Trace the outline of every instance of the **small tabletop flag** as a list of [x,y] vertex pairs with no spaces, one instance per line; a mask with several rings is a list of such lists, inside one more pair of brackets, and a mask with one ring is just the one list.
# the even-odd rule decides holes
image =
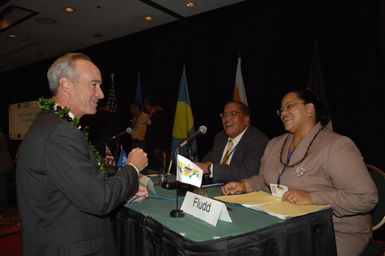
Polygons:
[[177,157],[177,180],[183,183],[185,183],[193,185],[197,187],[201,187],[202,180],[203,174],[203,170],[198,166],[188,159],[178,154]]
[[126,164],[127,158],[127,154],[123,148],[122,146],[121,149],[117,165],[118,168],[121,168],[125,166]]
[[105,148],[105,156],[104,160],[106,165],[112,167],[116,166],[116,164],[114,156],[113,156],[111,151],[109,147],[108,147],[106,143]]

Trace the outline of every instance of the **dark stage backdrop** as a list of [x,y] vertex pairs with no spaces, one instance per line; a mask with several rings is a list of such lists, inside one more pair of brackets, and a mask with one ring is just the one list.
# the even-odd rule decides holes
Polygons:
[[[384,23],[385,19],[383,2],[379,0],[347,1],[324,0],[302,1],[249,1],[138,33],[92,47],[78,50],[89,55],[102,71],[106,96],[110,85],[110,74],[114,72],[120,115],[123,129],[129,125],[129,103],[133,101],[138,70],[140,72],[144,96],[155,95],[160,99],[168,118],[169,128],[165,135],[170,137],[183,61],[185,63],[195,126],[204,125],[208,127],[208,133],[197,140],[200,158],[208,151],[215,135],[221,128],[219,115],[225,102],[231,99],[233,90],[238,55],[242,56],[242,71],[249,104],[253,117],[253,124],[271,137],[281,134],[283,130],[280,121],[275,114],[282,92],[291,88],[306,87],[314,40],[318,39],[320,60],[326,92],[332,113],[334,130],[352,138],[368,162],[385,169],[385,100]],[[1,125],[8,128],[8,104],[50,96],[45,75],[52,59],[0,75],[2,89],[0,105]]]

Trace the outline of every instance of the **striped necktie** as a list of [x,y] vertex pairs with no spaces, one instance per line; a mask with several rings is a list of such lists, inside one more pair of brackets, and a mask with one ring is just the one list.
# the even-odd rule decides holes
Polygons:
[[229,165],[230,161],[230,159],[229,159],[232,152],[233,144],[233,142],[231,138],[228,139],[227,147],[226,151],[223,157],[222,162],[221,164],[224,165]]

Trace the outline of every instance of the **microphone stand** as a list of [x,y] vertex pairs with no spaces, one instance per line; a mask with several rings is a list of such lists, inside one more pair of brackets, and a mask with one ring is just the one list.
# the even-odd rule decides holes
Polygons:
[[178,170],[177,160],[177,156],[179,152],[179,146],[175,151],[175,157],[176,165],[175,163],[176,173],[176,209],[175,209],[170,212],[170,216],[173,217],[184,217],[185,215],[183,211],[184,210],[179,209],[178,198],[179,181],[177,180]]
[[191,144],[188,144],[187,152],[189,160],[193,161],[194,160],[193,157]]
[[176,185],[176,181],[170,182],[168,180],[168,176],[171,175],[171,170],[173,162],[174,155],[171,155],[169,165],[166,172],[166,168],[164,168],[163,173],[163,177],[161,181],[161,186],[165,189],[175,189]]
[[116,145],[114,149],[114,154],[113,154],[115,161],[116,164],[118,164],[119,159],[119,155],[120,141],[117,140],[116,143]]

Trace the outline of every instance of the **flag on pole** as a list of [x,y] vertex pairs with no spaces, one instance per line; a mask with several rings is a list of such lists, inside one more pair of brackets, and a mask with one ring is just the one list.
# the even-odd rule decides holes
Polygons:
[[[318,98],[327,108],[329,107],[326,93],[324,83],[323,81],[321,68],[318,47],[318,42],[319,41],[315,40],[313,48],[313,52],[309,71],[308,83],[308,87],[307,89],[311,90]],[[331,117],[329,123],[325,126],[328,127],[331,131],[332,129],[333,131]],[[331,116],[331,114],[329,111],[329,115]]]
[[[195,132],[194,126],[193,115],[191,108],[191,104],[188,90],[186,74],[185,66],[183,66],[182,76],[181,77],[179,90],[173,127],[172,136],[172,153],[176,150],[179,144],[181,143]],[[179,149],[179,153],[190,153],[194,156],[197,156],[197,147],[195,139],[191,144],[191,153],[188,147],[183,147]]]
[[137,82],[136,87],[135,98],[135,102],[139,104],[142,110],[144,109],[143,102],[142,91],[140,77],[140,73],[138,72]]
[[118,168],[122,168],[123,167],[126,165],[127,157],[128,157],[126,152],[125,151],[121,145],[121,149],[117,165]]
[[236,74],[234,90],[233,95],[233,100],[237,100],[240,101],[246,105],[248,105],[243,79],[241,69],[241,57],[238,57],[238,60]]
[[111,151],[107,144],[105,146],[105,156],[104,161],[107,167],[108,166],[112,167],[116,166],[116,164],[114,156],[113,156]]
[[202,180],[203,174],[203,170],[198,166],[188,159],[178,154],[177,157],[177,180],[183,183],[185,183],[193,185],[197,187],[201,187]]
[[107,105],[106,107],[108,111],[113,112],[117,112],[118,105],[117,102],[115,88],[115,74],[113,73],[111,73],[111,88],[110,88],[107,100]]

